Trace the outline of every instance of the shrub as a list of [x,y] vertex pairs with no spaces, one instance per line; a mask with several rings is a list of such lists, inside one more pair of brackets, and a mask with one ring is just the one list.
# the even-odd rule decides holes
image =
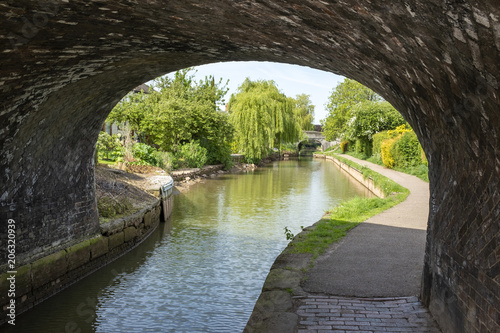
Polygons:
[[373,135],[373,141],[372,154],[375,158],[380,159],[381,159],[382,144],[385,140],[390,138],[388,131],[383,131]]
[[156,166],[157,166],[168,172],[176,168],[177,162],[177,160],[174,154],[170,152],[156,151],[155,157],[156,161]]
[[155,166],[159,163],[157,163],[157,157],[156,159],[157,154],[156,149],[146,144],[142,143],[137,143],[132,146],[132,151],[134,158],[138,160],[139,164],[146,164],[150,165]]
[[[298,153],[298,145],[297,145],[293,143],[286,143],[280,145],[280,151],[281,149],[282,153],[296,154]],[[303,144],[306,145],[308,144]]]
[[177,154],[179,161],[183,166],[191,168],[201,168],[206,164],[207,160],[207,149],[203,147],[197,142],[190,142],[181,146],[181,147]]
[[382,142],[381,149],[381,155],[382,161],[385,166],[389,168],[393,168],[394,166],[395,161],[392,155],[392,148],[397,139],[398,138],[393,138],[391,139],[387,139]]
[[349,142],[347,141],[342,141],[340,144],[340,148],[342,153],[344,153],[348,150],[348,146]]
[[422,149],[415,133],[413,131],[409,132],[405,132],[398,137],[391,148],[390,152],[394,160],[394,164],[396,167],[405,168],[416,166],[422,163],[421,154]]
[[411,126],[410,128],[409,125],[404,124],[404,125],[399,126],[392,130],[388,130],[388,134],[390,138],[393,138],[404,133],[408,132],[412,132]]
[[259,164],[261,160],[260,158],[254,157],[253,158],[246,155],[244,155],[244,159],[245,163],[250,164]]
[[106,132],[100,132],[96,146],[98,151],[98,154],[101,159],[106,159],[114,161],[118,158],[123,156],[124,152],[124,148],[116,134],[111,136]]
[[202,147],[206,148],[207,152],[207,159],[206,164],[212,165],[219,164],[223,164],[225,169],[230,169],[234,165],[232,161],[231,154],[231,148],[230,144],[223,144],[225,143],[218,144],[212,141],[204,140],[201,144]]
[[235,154],[240,153],[240,149],[239,149],[237,141],[232,141],[230,145],[231,153]]
[[355,149],[356,153],[361,154],[363,154],[367,156],[371,156],[372,154],[372,144],[369,139],[363,138],[357,138],[355,144]]

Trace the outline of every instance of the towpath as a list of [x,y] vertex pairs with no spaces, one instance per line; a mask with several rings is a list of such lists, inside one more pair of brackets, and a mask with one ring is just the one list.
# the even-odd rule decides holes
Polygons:
[[405,201],[367,220],[352,230],[347,235],[340,243],[333,246],[325,253],[318,258],[314,266],[308,273],[304,289],[309,292],[316,293],[318,292],[341,296],[372,297],[403,296],[417,296],[419,292],[424,259],[429,200],[429,184],[413,176],[399,172],[368,162],[355,159],[347,155],[342,155],[391,179],[410,190],[410,194]]
[[341,242],[333,246],[316,260],[314,267],[307,272],[303,288],[308,295],[298,299],[299,333],[314,332],[440,332],[430,314],[418,301],[424,259],[429,200],[429,184],[415,177],[345,155],[342,156],[369,168],[395,181],[410,190],[410,194],[404,202],[369,219],[352,230],[348,234]]

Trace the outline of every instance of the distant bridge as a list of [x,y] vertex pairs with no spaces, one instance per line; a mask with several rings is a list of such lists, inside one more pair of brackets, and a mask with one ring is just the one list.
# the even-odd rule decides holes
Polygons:
[[327,141],[323,133],[318,131],[303,131],[303,134],[304,132],[306,138],[310,141],[316,141],[320,143],[321,145],[322,151],[323,151],[339,143],[336,141]]

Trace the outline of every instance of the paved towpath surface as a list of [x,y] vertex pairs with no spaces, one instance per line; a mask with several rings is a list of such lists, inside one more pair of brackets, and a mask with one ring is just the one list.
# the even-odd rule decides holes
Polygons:
[[299,333],[320,332],[440,332],[430,314],[418,301],[424,257],[428,214],[429,190],[428,184],[415,177],[344,155],[343,156],[369,168],[393,180],[409,189],[411,193],[404,202],[380,214],[369,219],[352,230],[348,234],[340,243],[335,245],[317,259],[313,268],[308,271],[304,289],[310,295],[298,298]]
[[334,332],[338,333],[357,332],[375,333],[388,332],[414,332],[437,333],[441,332],[437,327],[434,320],[425,308],[418,301],[417,297],[379,298],[351,298],[332,296],[316,296],[303,299],[297,312],[299,316],[298,333]]
[[369,219],[349,232],[343,240],[318,258],[314,267],[308,272],[304,290],[308,292],[318,292],[341,296],[372,297],[417,296],[419,292],[424,259],[429,200],[429,184],[413,176],[402,173],[371,163],[355,159],[346,155],[342,156],[351,159],[395,181],[410,190],[410,194],[404,202]]

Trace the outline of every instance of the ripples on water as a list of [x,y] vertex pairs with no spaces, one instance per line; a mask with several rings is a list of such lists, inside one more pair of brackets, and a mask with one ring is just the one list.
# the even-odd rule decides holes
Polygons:
[[293,160],[273,164],[252,173],[218,177],[193,186],[188,192],[174,197],[174,211],[169,225],[164,225],[139,247],[110,265],[50,299],[29,313],[18,317],[18,332],[235,332],[242,331],[260,294],[263,283],[275,258],[287,245],[284,230],[285,225],[295,233],[300,232],[300,226],[308,226],[320,219],[325,211],[344,199],[365,194],[364,188],[346,179],[333,165],[322,160]]

